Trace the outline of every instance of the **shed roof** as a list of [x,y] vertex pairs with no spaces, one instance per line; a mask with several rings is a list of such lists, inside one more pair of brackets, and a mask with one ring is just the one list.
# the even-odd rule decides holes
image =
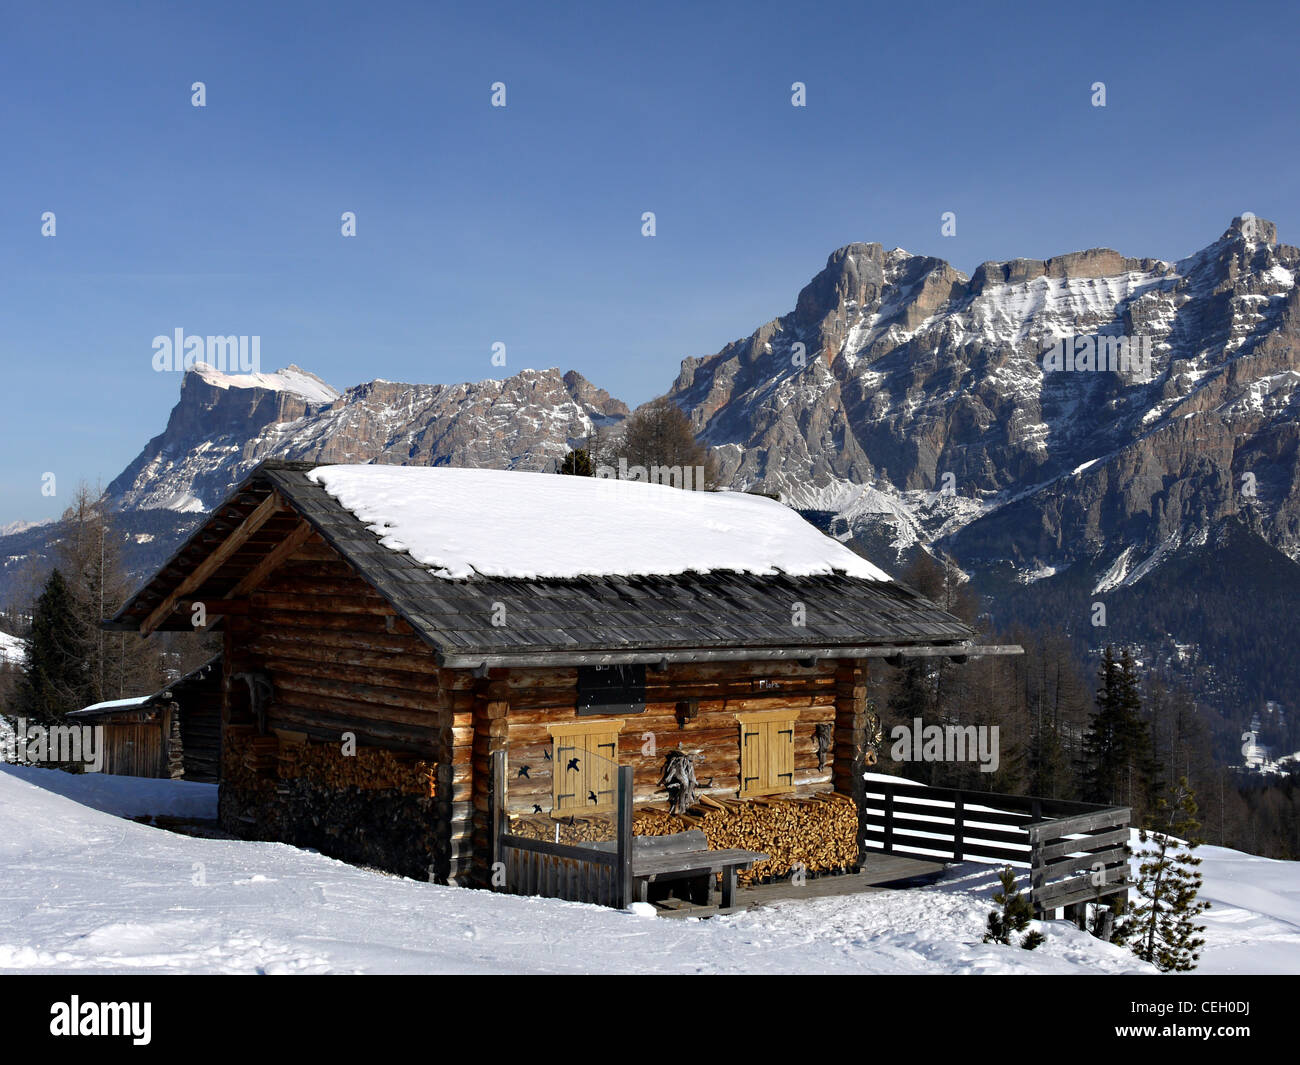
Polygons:
[[172,701],[175,694],[203,681],[215,679],[214,670],[219,675],[219,666],[223,655],[219,653],[188,673],[183,675],[157,691],[150,694],[129,698],[99,702],[64,715],[70,718],[92,718],[109,717],[116,713],[142,709],[154,705]]
[[108,716],[117,712],[139,709],[149,704],[155,698],[154,694],[136,697],[99,702],[75,711],[68,712],[65,716],[71,718]]
[[[575,576],[450,575],[447,566],[432,569],[396,545],[381,542],[392,532],[352,512],[331,494],[315,463],[267,462],[259,466],[156,575],[147,581],[106,625],[126,629],[187,629],[191,619],[174,608],[194,599],[218,604],[238,597],[274,559],[274,552],[305,523],[329,543],[435,651],[440,664],[454,668],[499,665],[560,665],[716,659],[794,658],[999,653],[1008,649],[972,647],[973,630],[900,582],[834,571],[804,573],[754,572],[717,568],[704,572],[604,572]],[[822,537],[832,558],[846,549],[799,519],[787,535]],[[666,488],[665,507],[691,493]],[[498,474],[505,478],[556,478],[545,474]]]

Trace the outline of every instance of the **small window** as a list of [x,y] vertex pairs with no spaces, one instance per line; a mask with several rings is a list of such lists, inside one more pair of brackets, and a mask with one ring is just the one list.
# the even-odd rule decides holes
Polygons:
[[617,804],[618,754],[619,734],[624,724],[622,720],[604,720],[548,726],[553,742],[552,750],[553,814],[614,812]]
[[738,714],[740,745],[740,797],[749,797],[794,791],[794,731],[798,710],[777,710]]
[[600,714],[626,714],[643,712],[645,708],[646,690],[646,668],[644,664],[634,665],[621,665],[578,667],[577,682],[577,711],[580,716]]

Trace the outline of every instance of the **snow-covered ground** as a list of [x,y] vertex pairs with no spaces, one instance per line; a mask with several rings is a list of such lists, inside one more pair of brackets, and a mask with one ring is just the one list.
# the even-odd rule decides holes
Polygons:
[[163,816],[199,820],[215,820],[217,816],[217,785],[185,781],[117,776],[99,773],[75,774],[28,765],[0,765],[0,817],[6,821],[21,815],[19,807],[11,811],[4,791],[6,776],[32,784],[43,790],[71,800],[76,804],[121,818],[148,816]]
[[[1127,953],[1060,922],[1046,923],[1047,942],[1034,953],[980,942],[995,880],[991,867],[962,865],[935,887],[782,904],[707,921],[650,918],[588,906],[449,888],[369,872],[290,846],[187,837],[123,819],[113,813],[212,815],[213,787],[118,777],[75,777],[50,770],[2,766],[0,781],[0,970],[33,972],[282,973],[392,972],[907,973],[1115,973],[1152,971]],[[1300,879],[1296,863],[1267,862],[1226,851],[1206,852],[1207,893],[1215,900],[1205,971],[1300,971]]]
[[9,662],[15,665],[21,665],[24,659],[26,651],[26,642],[20,638],[0,631],[0,663]]
[[1205,882],[1200,896],[1211,901],[1211,908],[1199,919],[1206,927],[1206,943],[1198,971],[1231,974],[1300,974],[1300,862],[1278,861],[1219,847],[1203,846],[1195,852],[1202,860],[1200,868]]

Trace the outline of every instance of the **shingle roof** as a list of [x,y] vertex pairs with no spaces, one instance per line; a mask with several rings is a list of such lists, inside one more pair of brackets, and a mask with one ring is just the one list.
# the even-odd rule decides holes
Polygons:
[[[837,574],[799,577],[721,571],[660,576],[610,576],[557,579],[471,577],[452,579],[435,575],[405,553],[387,548],[350,512],[306,475],[313,463],[263,463],[155,577],[145,583],[108,625],[134,630],[230,530],[233,518],[222,513],[226,506],[251,507],[275,491],[335,549],[438,654],[444,665],[525,664],[525,655],[552,664],[715,657],[754,658],[840,657],[869,650],[883,656],[902,649],[962,655],[975,634],[969,627],[904,585]],[[223,589],[219,570],[200,592],[218,597],[236,582],[230,578]],[[280,532],[274,530],[250,549],[269,550]]]

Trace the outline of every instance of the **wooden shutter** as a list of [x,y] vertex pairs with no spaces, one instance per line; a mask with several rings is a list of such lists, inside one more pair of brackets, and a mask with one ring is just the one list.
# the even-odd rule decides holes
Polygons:
[[799,711],[787,709],[738,714],[740,745],[740,782],[739,793],[741,798],[794,791],[794,730]]
[[552,725],[548,728],[552,736],[553,814],[612,812],[617,805],[617,779],[619,734],[624,724],[623,719],[607,719],[596,721]]

